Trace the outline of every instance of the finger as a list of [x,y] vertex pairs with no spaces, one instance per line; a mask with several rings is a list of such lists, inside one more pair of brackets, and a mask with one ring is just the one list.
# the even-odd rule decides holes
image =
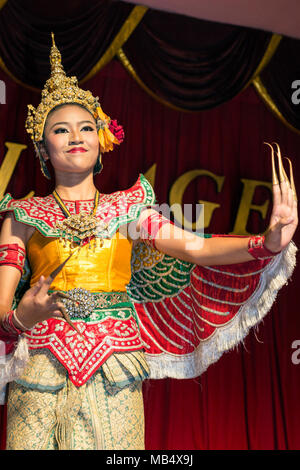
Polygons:
[[283,181],[280,183],[281,199],[282,204],[288,205],[288,204],[290,189],[289,183],[287,181]]
[[60,305],[64,305],[61,299],[64,296],[61,296],[59,291],[55,291],[50,294],[49,293],[48,301],[49,305],[51,303],[60,303]]
[[[289,182],[287,186],[287,195],[286,202],[287,204],[290,208],[292,211],[293,205],[293,199],[294,199],[292,187],[292,181],[293,178],[291,164],[290,165],[290,179],[288,180]],[[288,158],[284,157],[286,159],[290,162],[290,161]],[[292,179],[291,178],[292,176]]]
[[56,291],[55,291],[50,294],[49,293],[48,303],[53,302],[51,303],[55,303],[59,302],[60,299],[59,296],[58,296]]
[[298,209],[297,205],[298,205],[296,200],[294,199],[293,198],[293,203],[291,211],[291,214],[294,220],[294,223],[298,224]]
[[51,316],[52,319],[52,317],[56,318],[60,318],[60,319],[64,318],[60,310],[57,310],[53,312]]
[[64,298],[71,301],[76,304],[79,305],[85,305],[85,303],[84,301],[80,301],[65,293],[60,291],[56,291],[55,294],[59,300],[59,298]]
[[281,190],[279,184],[277,184],[272,186],[273,196],[273,205],[274,207],[280,205],[282,200]]
[[281,192],[279,184],[279,180],[277,175],[275,163],[274,152],[273,146],[267,142],[264,142],[264,144],[269,146],[271,150],[272,173],[272,183],[273,201],[273,205],[275,206],[281,204]]
[[56,310],[63,311],[61,310],[65,308],[64,303],[60,302],[51,296],[48,297],[46,307],[51,313],[51,314]]
[[39,291],[41,287],[44,280],[44,276],[41,276],[37,282],[32,286],[30,290],[33,295],[36,295]]
[[73,324],[66,310],[64,305],[61,303],[57,302],[55,303],[49,304],[48,308],[51,313],[51,317],[57,317],[62,318],[66,320],[68,324],[77,331],[76,327]]
[[275,162],[274,154],[274,150],[272,146],[272,145],[267,142],[265,142],[263,143],[267,145],[271,148],[271,152],[272,168],[272,184],[274,185],[278,185],[279,183],[279,182],[276,171]]
[[273,142],[277,149],[277,152],[276,152],[278,160],[279,180],[280,184],[281,196],[281,202],[284,204],[288,204],[289,196],[289,191],[290,185],[286,172],[285,172],[282,160],[281,152],[280,147],[277,142]]
[[47,295],[49,289],[53,281],[53,280],[50,275],[46,278],[44,278],[42,283],[41,283],[39,291],[37,295],[43,297],[46,295]]
[[293,205],[294,200],[293,193],[291,186],[289,184],[287,195],[287,204],[288,206],[292,211]]
[[294,223],[296,227],[298,224],[298,210],[297,203],[298,202],[294,201],[294,206],[292,212],[292,214],[294,218]]
[[46,280],[44,276],[41,276],[37,283],[35,284],[34,285],[28,292],[32,293],[35,297],[40,296],[40,294],[43,288],[43,286]]

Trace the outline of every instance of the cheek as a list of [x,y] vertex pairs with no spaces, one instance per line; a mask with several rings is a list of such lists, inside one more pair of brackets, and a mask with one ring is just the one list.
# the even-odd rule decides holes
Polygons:
[[98,134],[96,133],[91,133],[88,137],[87,135],[86,141],[90,146],[92,148],[98,150],[99,146],[99,141]]
[[63,134],[54,134],[49,137],[46,142],[47,148],[51,154],[59,152],[66,144],[66,136]]

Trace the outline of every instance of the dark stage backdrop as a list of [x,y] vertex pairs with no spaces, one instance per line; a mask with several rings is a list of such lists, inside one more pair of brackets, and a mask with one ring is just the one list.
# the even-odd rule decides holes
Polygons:
[[[104,157],[104,171],[95,179],[101,192],[109,192],[131,186],[140,173],[146,173],[152,179],[159,203],[169,202],[169,194],[174,183],[181,187],[178,178],[191,170],[204,170],[212,173],[188,179],[182,203],[207,201],[207,211],[213,210],[206,231],[210,233],[228,233],[234,231],[239,217],[244,220],[244,229],[252,233],[265,231],[270,213],[271,193],[261,182],[269,182],[271,177],[270,155],[263,141],[279,143],[284,155],[293,159],[296,182],[300,183],[300,136],[283,125],[265,106],[251,85],[229,101],[209,110],[194,113],[175,111],[154,100],[140,88],[117,61],[112,61],[83,86],[100,96],[104,111],[124,125],[126,139],[119,149]],[[296,271],[291,282],[282,289],[272,310],[256,331],[251,332],[243,345],[226,354],[201,377],[187,380],[164,379],[147,381],[144,386],[147,449],[300,449],[299,420],[300,365],[295,344],[300,350],[299,271]],[[53,188],[42,175],[24,126],[27,103],[39,103],[39,95],[17,84],[0,70],[0,78],[6,83],[6,104],[0,104],[0,178],[3,192],[9,192],[16,198],[24,197],[32,190],[37,195],[46,195]],[[241,214],[240,201],[246,200],[257,181],[252,202],[257,208]],[[12,177],[9,165],[5,170],[4,159],[8,156],[17,161]],[[2,429],[5,424],[5,408],[1,408]],[[266,201],[265,214],[258,211]],[[2,448],[6,437],[2,432]],[[299,232],[294,241],[299,243]]]

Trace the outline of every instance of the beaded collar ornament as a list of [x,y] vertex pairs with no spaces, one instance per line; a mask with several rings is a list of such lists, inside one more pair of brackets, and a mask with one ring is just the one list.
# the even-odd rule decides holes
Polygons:
[[[90,91],[79,88],[76,76],[67,77],[61,62],[61,55],[54,41],[54,36],[52,32],[52,45],[50,54],[51,74],[50,78],[46,82],[42,94],[42,100],[36,109],[33,105],[28,105],[28,113],[25,126],[28,133],[35,144],[42,141],[45,123],[48,115],[51,110],[60,105],[67,104],[78,104],[85,107],[94,117],[97,124],[100,147],[100,153],[107,152],[114,149],[114,145],[119,145],[122,141],[124,135],[121,126],[117,126],[116,121],[111,121],[110,117],[103,112],[99,101],[99,97],[94,97]],[[115,135],[119,136],[119,140]]]
[[[71,214],[57,192],[55,190],[52,194],[59,207],[66,218],[63,221],[56,224],[56,229],[60,231],[60,241],[67,245],[67,240],[69,240],[72,244],[77,243],[81,246],[87,242],[88,242],[90,247],[91,240],[100,235],[101,229],[104,230],[107,226],[100,227],[101,223],[96,217],[96,213],[100,196],[98,191],[96,191],[94,202],[94,207],[90,213]],[[104,245],[102,238],[100,241],[100,246]]]

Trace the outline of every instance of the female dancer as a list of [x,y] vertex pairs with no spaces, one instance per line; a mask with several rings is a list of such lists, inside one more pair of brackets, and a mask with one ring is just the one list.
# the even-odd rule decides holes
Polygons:
[[[144,428],[141,384],[146,377],[190,377],[199,375],[226,350],[241,340],[251,326],[260,320],[270,308],[278,290],[292,273],[296,249],[291,241],[297,225],[297,205],[293,181],[289,182],[279,159],[280,183],[275,178],[273,187],[274,203],[269,229],[265,237],[218,237],[202,238],[180,229],[149,207],[155,202],[152,188],[142,175],[131,189],[107,195],[98,193],[92,176],[102,168],[101,154],[119,144],[123,137],[121,128],[104,114],[96,98],[89,92],[79,88],[75,77],[68,78],[62,68],[60,54],[53,41],[51,52],[51,75],[42,94],[42,102],[36,110],[30,106],[26,127],[33,140],[44,174],[48,175],[47,165],[49,160],[55,175],[55,192],[47,197],[16,201],[7,194],[0,204],[0,211],[6,213],[0,237],[0,338],[6,346],[7,361],[1,382],[9,382],[8,401],[7,449],[144,449]],[[128,228],[134,222],[136,238]]]

